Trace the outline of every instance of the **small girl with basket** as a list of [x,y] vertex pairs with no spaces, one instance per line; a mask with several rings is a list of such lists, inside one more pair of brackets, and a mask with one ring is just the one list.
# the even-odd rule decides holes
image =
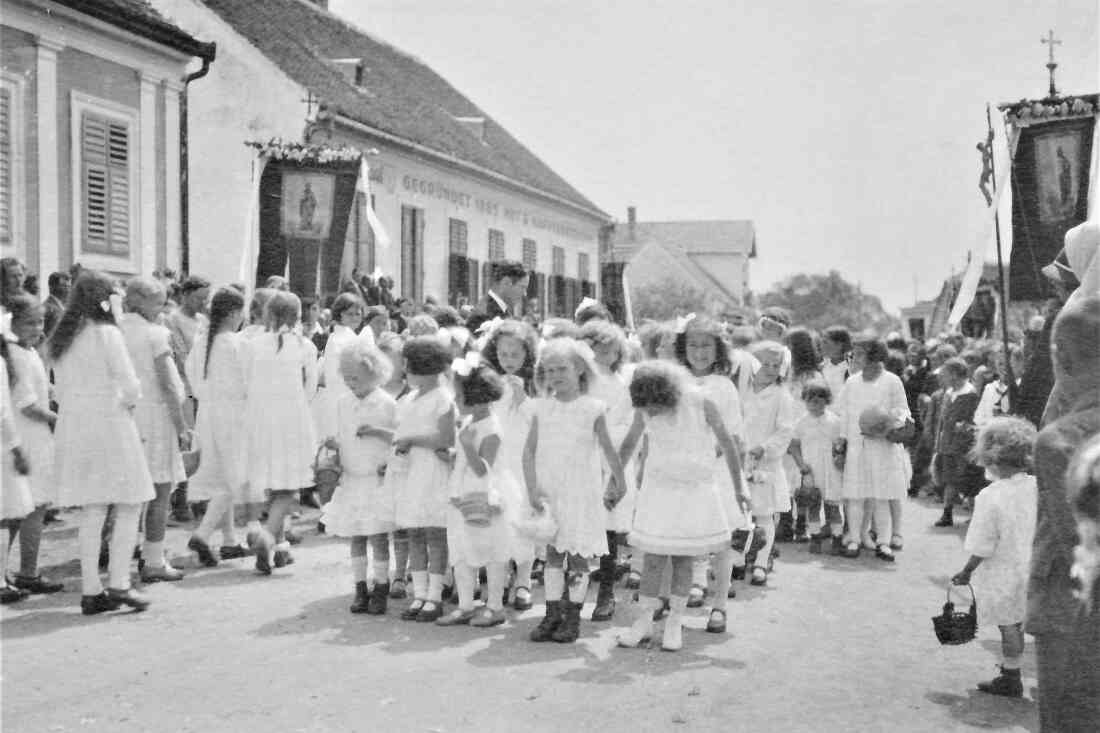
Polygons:
[[801,391],[801,398],[806,407],[806,412],[797,422],[789,450],[800,475],[800,484],[794,493],[800,524],[811,528],[818,521],[821,504],[824,503],[824,519],[819,531],[810,535],[810,552],[820,552],[822,543],[835,541],[838,551],[843,530],[841,483],[843,475],[833,460],[833,443],[841,434],[840,418],[827,408],[833,397],[831,388],[826,381],[814,381],[806,384]]
[[[394,525],[394,502],[379,474],[379,469],[386,461],[395,423],[395,401],[381,386],[389,379],[392,366],[387,356],[367,341],[353,341],[344,345],[339,353],[339,370],[348,391],[338,397],[336,405],[336,436],[326,438],[325,446],[338,451],[342,470],[339,484],[324,511],[323,520],[328,534],[350,538],[351,561],[355,582],[355,597],[350,612],[380,615],[386,613],[389,590],[389,535]],[[368,543],[373,553],[373,585],[368,585]]]
[[964,546],[970,557],[963,569],[951,578],[953,585],[968,585],[975,570],[981,567],[974,581],[981,623],[997,624],[1002,638],[1001,673],[990,682],[978,684],[978,689],[987,693],[1010,697],[1021,697],[1023,690],[1020,672],[1020,659],[1024,649],[1023,622],[1026,610],[1029,567],[1037,513],[1037,490],[1035,477],[1029,474],[1037,430],[1027,421],[1019,418],[1003,417],[989,420],[979,433],[972,455],[993,482],[977,495]]
[[[515,540],[510,519],[518,513],[521,496],[516,479],[503,460],[500,421],[492,409],[503,393],[503,379],[489,367],[478,364],[479,357],[476,353],[464,360],[456,360],[452,369],[455,375],[458,405],[464,417],[458,437],[459,448],[450,484],[450,505],[447,511],[448,555],[453,565],[459,604],[457,610],[435,621],[440,626],[466,624],[477,627],[490,627],[504,623],[503,595],[507,565]],[[484,566],[487,570],[487,605],[477,610],[474,605],[474,590],[478,568]]]

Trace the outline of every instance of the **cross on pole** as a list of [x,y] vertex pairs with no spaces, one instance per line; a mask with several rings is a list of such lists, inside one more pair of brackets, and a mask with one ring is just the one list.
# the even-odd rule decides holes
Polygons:
[[1058,65],[1055,60],[1054,53],[1056,45],[1061,45],[1062,41],[1055,38],[1053,30],[1049,30],[1047,37],[1041,39],[1041,43],[1049,46],[1049,59],[1046,65],[1050,75],[1049,86],[1049,96],[1052,98],[1057,96],[1055,84],[1055,70]]
[[312,114],[312,109],[314,104],[319,104],[321,100],[313,95],[311,90],[307,90],[307,99],[299,100],[307,104],[307,120]]

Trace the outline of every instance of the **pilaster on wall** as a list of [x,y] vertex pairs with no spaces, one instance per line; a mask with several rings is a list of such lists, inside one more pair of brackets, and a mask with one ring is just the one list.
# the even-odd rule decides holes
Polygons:
[[151,275],[156,267],[157,213],[156,110],[156,96],[159,86],[160,78],[139,70],[138,75],[140,79],[139,128],[140,150],[139,154],[140,188],[139,229],[141,238],[139,270],[142,275]]
[[183,85],[175,80],[165,80],[165,121],[164,119],[166,162],[165,168],[166,216],[166,265],[177,272],[181,271],[181,254],[182,242],[181,235],[180,146],[180,96],[183,90]]
[[65,46],[57,39],[39,35],[36,39],[36,106],[38,193],[38,271],[44,275],[61,269],[59,220],[60,214],[59,183],[57,89],[57,55]]

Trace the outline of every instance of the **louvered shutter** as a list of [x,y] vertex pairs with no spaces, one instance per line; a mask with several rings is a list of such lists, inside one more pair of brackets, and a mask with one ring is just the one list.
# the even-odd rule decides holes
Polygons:
[[9,89],[0,89],[0,244],[5,246],[13,244],[12,237],[12,222],[13,216],[12,195],[13,170],[12,139],[12,97]]
[[82,121],[83,194],[84,198],[83,247],[85,251],[128,256],[130,251],[130,182],[129,178],[130,144],[129,130],[126,124],[85,112]]

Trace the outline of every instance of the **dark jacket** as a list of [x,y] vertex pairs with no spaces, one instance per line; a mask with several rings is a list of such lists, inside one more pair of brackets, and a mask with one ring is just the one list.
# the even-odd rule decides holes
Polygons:
[[493,320],[495,318],[506,318],[513,317],[509,309],[502,309],[495,299],[487,295],[486,296],[475,311],[466,319],[466,328],[472,333],[476,333],[478,328],[485,322]]
[[935,444],[937,452],[942,455],[950,455],[965,456],[972,447],[974,439],[974,427],[973,418],[981,397],[975,391],[957,395],[950,402],[944,396],[940,409],[937,440]]

